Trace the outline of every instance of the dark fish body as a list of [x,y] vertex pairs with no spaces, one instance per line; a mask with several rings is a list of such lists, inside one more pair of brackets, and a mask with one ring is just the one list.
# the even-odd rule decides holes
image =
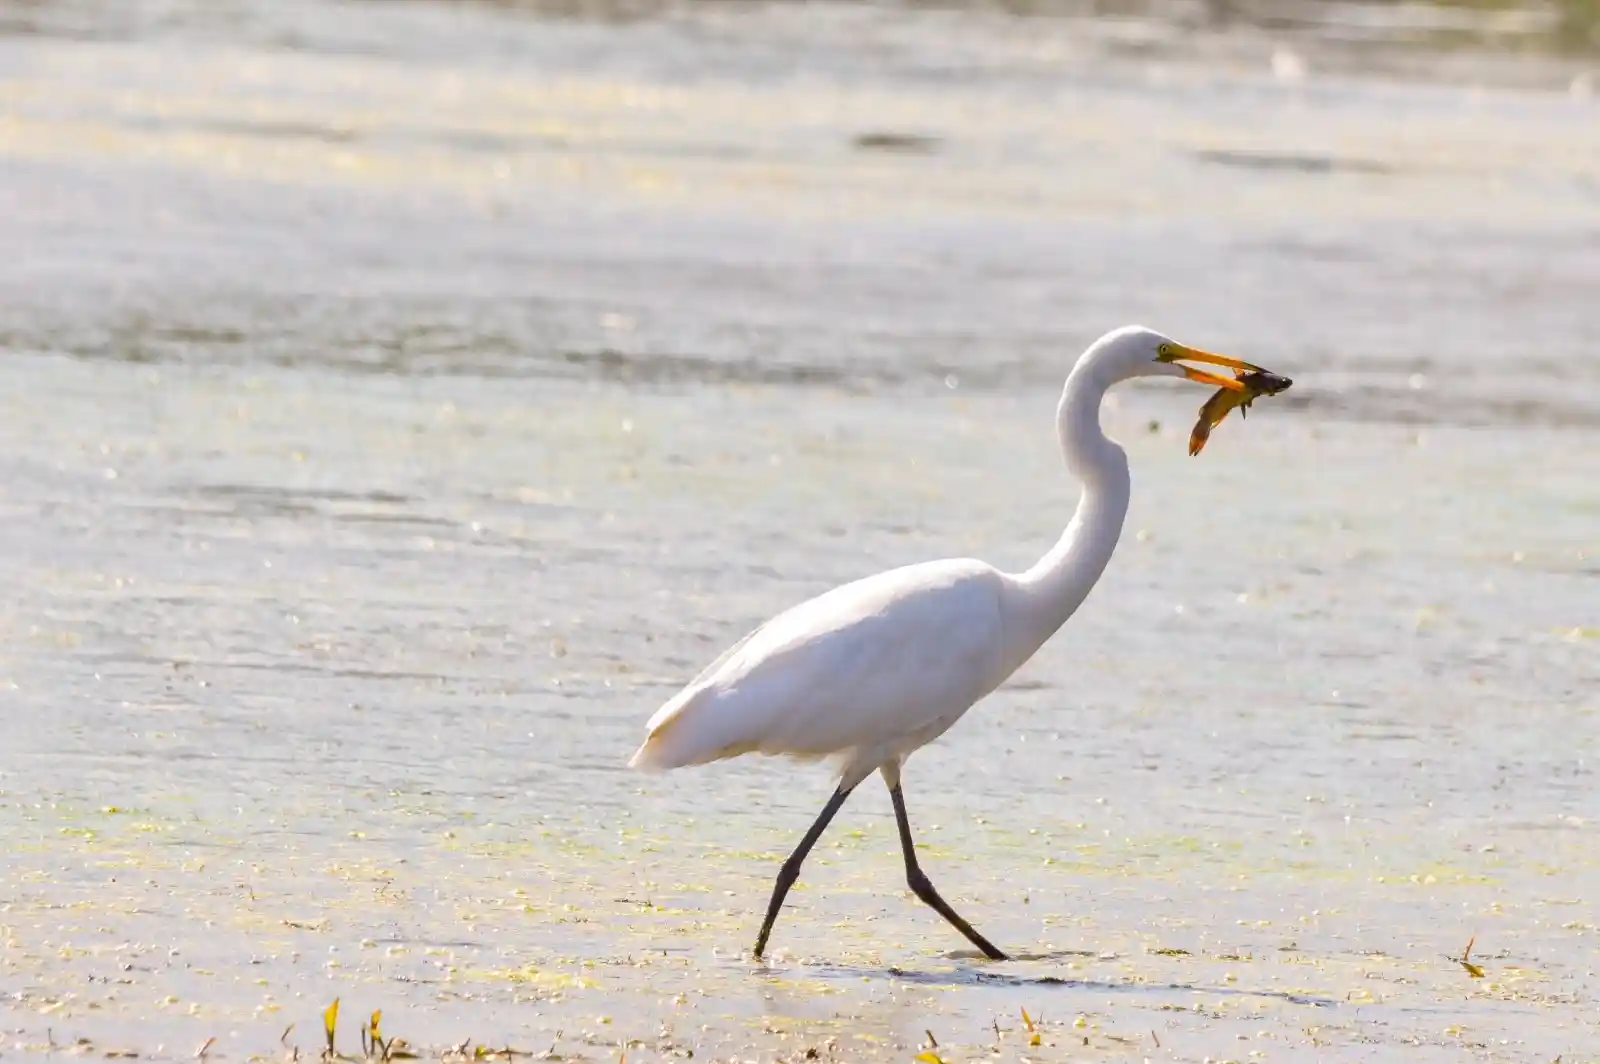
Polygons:
[[1236,379],[1245,386],[1243,390],[1220,388],[1203,404],[1189,440],[1189,456],[1197,455],[1208,440],[1211,430],[1234,409],[1239,407],[1242,419],[1251,402],[1262,395],[1271,396],[1286,390],[1293,384],[1291,379],[1264,370],[1236,371]]

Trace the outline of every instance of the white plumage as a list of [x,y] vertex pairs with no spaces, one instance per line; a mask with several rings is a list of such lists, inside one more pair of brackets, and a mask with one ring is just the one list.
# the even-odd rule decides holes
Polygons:
[[974,703],[1003,681],[1004,578],[994,568],[972,559],[926,563],[878,574],[835,589],[783,612],[739,641],[649,720],[649,738],[630,762],[636,768],[664,769],[708,762],[749,752],[805,758],[842,757],[843,785],[851,788],[885,761],[899,759],[942,733]]
[[1085,351],[1068,378],[1057,409],[1057,432],[1068,468],[1084,485],[1073,520],[1051,551],[1025,573],[1007,574],[974,559],[952,559],[907,566],[843,585],[780,613],[730,648],[649,719],[646,738],[629,763],[636,768],[658,770],[710,762],[747,753],[839,760],[839,783],[833,797],[781,870],[754,953],[760,957],[774,920],[806,854],[851,791],[876,769],[882,773],[892,795],[910,887],[991,958],[1005,957],[941,899],[917,864],[900,784],[901,765],[912,752],[941,735],[1034,654],[1082,603],[1108,563],[1119,538],[1131,491],[1125,452],[1101,432],[1097,413],[1106,390],[1119,381],[1141,376],[1181,376],[1219,387],[1241,389],[1237,381],[1178,364],[1180,359],[1255,371],[1257,366],[1183,346],[1140,326],[1110,332]]

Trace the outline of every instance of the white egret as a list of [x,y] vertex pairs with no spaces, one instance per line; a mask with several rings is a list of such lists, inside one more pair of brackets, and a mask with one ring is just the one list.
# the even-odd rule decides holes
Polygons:
[[838,587],[769,619],[725,652],[648,720],[648,736],[629,761],[631,767],[658,771],[749,754],[838,759],[838,783],[830,800],[780,870],[753,953],[761,957],[779,910],[809,851],[855,787],[876,769],[890,789],[909,887],[992,960],[1006,956],[943,901],[918,864],[901,786],[901,766],[909,754],[938,737],[1031,658],[1084,601],[1113,555],[1130,501],[1130,476],[1125,451],[1102,432],[1098,413],[1106,391],[1117,382],[1148,376],[1183,377],[1219,388],[1244,390],[1239,381],[1180,364],[1182,360],[1262,373],[1257,366],[1185,346],[1148,329],[1131,325],[1106,334],[1085,350],[1067,379],[1057,408],[1056,429],[1067,467],[1082,483],[1081,501],[1059,541],[1028,571],[1012,575],[974,559],[947,559],[899,568]]

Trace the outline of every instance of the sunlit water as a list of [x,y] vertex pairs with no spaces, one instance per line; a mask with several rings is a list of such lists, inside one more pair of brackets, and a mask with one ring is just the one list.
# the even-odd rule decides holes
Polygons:
[[[485,8],[302,5],[94,35],[63,4],[37,35],[0,39],[0,580],[1,1054],[83,1053],[233,1059],[321,1049],[320,1010],[342,998],[341,1051],[370,1012],[429,1056],[465,1042],[579,1059],[910,1059],[933,1035],[945,1059],[1243,1059],[1586,1060],[1599,1053],[1596,691],[1600,689],[1600,316],[1600,110],[1583,93],[1288,75],[1266,39],[1139,49],[1060,24],[834,11],[813,21],[762,11],[602,25],[517,18]],[[1289,373],[1294,390],[1220,426],[1201,458],[1183,454],[1200,390],[1168,383],[1123,389],[1104,419],[1133,455],[1136,494],[1123,546],[1090,603],[1015,680],[909,765],[905,788],[931,878],[1015,962],[988,964],[905,890],[886,795],[864,785],[811,857],[762,966],[747,958],[772,874],[831,789],[825,771],[756,760],[649,778],[622,768],[652,710],[724,646],[774,611],[838,582],[907,561],[967,553],[1020,569],[1054,540],[1075,499],[1049,431],[1059,380],[1086,340],[1131,319]]]

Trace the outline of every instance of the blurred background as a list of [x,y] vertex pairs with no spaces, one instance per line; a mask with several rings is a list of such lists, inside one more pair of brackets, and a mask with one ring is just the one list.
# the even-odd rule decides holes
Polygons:
[[[1596,691],[1600,689],[1600,10],[1592,0],[1545,3],[452,3],[417,0],[0,0],[0,931],[0,1022],[20,1059],[74,1042],[161,1059],[275,1053],[285,1024],[308,1053],[329,999],[424,1047],[507,1043],[564,1058],[910,1058],[926,1035],[985,1056],[1024,1009],[1048,1016],[1040,1060],[1083,1049],[1177,1060],[1422,1047],[1411,1059],[1580,1060],[1596,1046]],[[864,786],[813,857],[774,937],[774,968],[744,959],[774,871],[831,788],[824,771],[752,760],[653,778],[622,769],[651,711],[750,626],[806,596],[890,565],[965,553],[1020,570],[1054,542],[1075,501],[1050,429],[1063,376],[1093,337],[1129,321],[1287,373],[1295,388],[1220,426],[1199,458],[1184,454],[1201,389],[1137,381],[1109,399],[1104,424],[1132,453],[1135,502],[1117,558],[1085,608],[1026,670],[908,767],[906,791],[934,882],[991,939],[1032,958],[985,970],[905,891],[883,789]],[[1453,960],[1474,934],[1482,980]]]

